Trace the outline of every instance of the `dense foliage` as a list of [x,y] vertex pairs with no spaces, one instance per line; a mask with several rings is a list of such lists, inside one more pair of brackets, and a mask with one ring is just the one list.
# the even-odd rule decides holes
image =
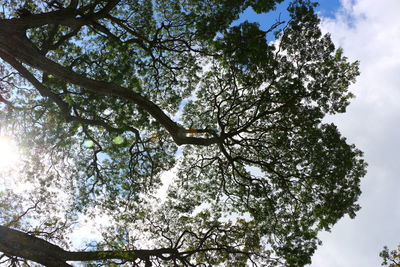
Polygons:
[[[366,170],[362,153],[342,137],[335,125],[322,122],[326,114],[344,113],[352,95],[347,89],[358,74],[357,62],[351,63],[319,28],[319,20],[310,1],[297,0],[288,5],[289,21],[278,21],[265,31],[257,23],[235,22],[244,10],[251,7],[258,13],[267,13],[283,0],[176,0],[3,1],[0,24],[1,92],[1,132],[16,139],[24,159],[17,173],[12,174],[25,189],[16,190],[4,183],[0,188],[0,249],[4,254],[1,260],[9,263],[34,261],[47,266],[71,266],[65,261],[88,261],[102,266],[120,264],[126,266],[223,265],[302,266],[309,263],[319,242],[317,235],[320,230],[328,230],[346,214],[353,218],[359,207],[356,202],[360,193],[359,183]],[[103,237],[84,251],[69,252],[69,236],[79,218],[97,219],[100,214],[108,219],[108,227],[99,229]],[[162,180],[170,185],[166,194],[161,190]],[[163,180],[166,172],[173,174]]]

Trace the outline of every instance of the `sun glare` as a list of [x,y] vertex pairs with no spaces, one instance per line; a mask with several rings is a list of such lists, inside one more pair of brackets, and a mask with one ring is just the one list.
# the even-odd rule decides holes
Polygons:
[[19,159],[19,155],[17,146],[15,142],[11,137],[7,136],[0,136],[0,172],[6,170],[8,170],[12,168],[17,164]]

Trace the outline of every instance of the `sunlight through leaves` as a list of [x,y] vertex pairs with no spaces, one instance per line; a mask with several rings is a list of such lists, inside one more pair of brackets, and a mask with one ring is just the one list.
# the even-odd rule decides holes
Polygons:
[[3,171],[8,170],[14,167],[18,163],[19,159],[19,155],[17,146],[15,142],[11,137],[7,136],[0,136],[0,172]]

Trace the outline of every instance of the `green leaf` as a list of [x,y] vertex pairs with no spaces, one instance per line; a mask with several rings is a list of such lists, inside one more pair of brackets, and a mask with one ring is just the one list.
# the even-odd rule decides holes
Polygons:
[[117,145],[123,144],[125,139],[123,138],[125,137],[120,136],[116,136],[118,137],[113,138],[113,143]]

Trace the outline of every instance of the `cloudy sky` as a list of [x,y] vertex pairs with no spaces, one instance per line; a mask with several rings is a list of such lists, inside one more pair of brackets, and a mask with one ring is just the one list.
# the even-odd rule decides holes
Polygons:
[[352,60],[360,60],[361,75],[355,85],[350,88],[356,96],[346,114],[339,115],[332,118],[350,142],[354,143],[365,152],[365,157],[369,165],[367,174],[362,183],[362,195],[359,202],[362,208],[355,219],[344,218],[334,227],[330,233],[322,233],[320,237],[323,243],[313,258],[312,267],[355,267],[359,266],[368,267],[380,266],[381,261],[378,255],[384,244],[394,249],[400,241],[400,101],[400,17],[400,0],[341,0],[338,6],[332,6],[324,11],[324,3],[331,0],[322,0],[321,14],[331,14],[323,19],[322,27],[324,31],[330,32],[336,45],[343,47],[345,54]]

